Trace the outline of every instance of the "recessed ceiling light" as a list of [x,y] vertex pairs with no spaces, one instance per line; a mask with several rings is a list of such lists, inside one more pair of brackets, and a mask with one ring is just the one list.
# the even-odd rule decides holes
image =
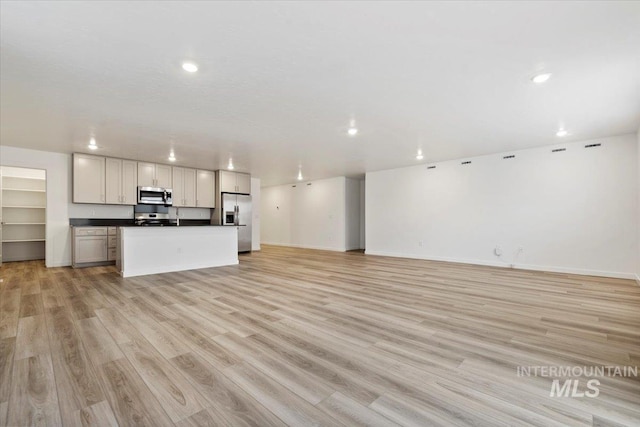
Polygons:
[[94,137],[93,136],[90,140],[88,147],[89,149],[94,150],[98,149],[98,147],[96,143],[96,141]]
[[350,127],[347,132],[349,136],[353,136],[357,135],[358,131],[358,129],[354,127]]
[[192,73],[194,73],[198,71],[198,67],[195,63],[191,62],[183,62],[182,67],[185,71]]
[[420,148],[417,153],[416,159],[418,160],[422,160],[424,157],[422,153],[422,151]]
[[549,80],[551,76],[551,73],[543,73],[535,75],[531,79],[532,81],[537,84],[541,84]]
[[297,178],[299,181],[303,180],[303,176],[300,168],[299,171]]
[[229,170],[233,170],[234,168],[233,161],[232,163],[232,158],[230,158],[229,161],[227,168]]
[[556,136],[559,137],[564,137],[570,134],[565,129],[561,129],[557,131]]

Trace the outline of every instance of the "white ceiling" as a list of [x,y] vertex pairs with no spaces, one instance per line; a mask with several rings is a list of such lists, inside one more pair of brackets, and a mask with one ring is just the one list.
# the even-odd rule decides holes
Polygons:
[[[416,164],[416,150],[422,147],[427,162],[519,149],[558,142],[555,132],[562,125],[572,132],[567,141],[636,132],[640,124],[640,2],[228,2],[0,2],[0,36],[1,144],[62,152],[84,151],[93,130],[102,154],[163,162],[174,145],[178,164],[213,169],[225,167],[231,155],[238,170],[250,171],[268,185],[294,181],[300,164],[305,178],[316,179]],[[530,77],[542,69],[554,74],[542,87],[531,84]],[[196,61],[201,71],[190,75],[180,68],[184,59]],[[345,134],[352,117],[361,131],[354,139]]]

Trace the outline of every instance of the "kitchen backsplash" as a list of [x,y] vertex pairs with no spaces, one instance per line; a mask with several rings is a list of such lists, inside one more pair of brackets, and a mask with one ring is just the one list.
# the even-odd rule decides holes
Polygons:
[[104,205],[82,204],[69,203],[69,218],[101,218],[124,219],[133,219],[133,206]]

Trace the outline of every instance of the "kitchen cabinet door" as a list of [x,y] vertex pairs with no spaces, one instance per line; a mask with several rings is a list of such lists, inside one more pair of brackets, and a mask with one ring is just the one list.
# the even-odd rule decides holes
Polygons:
[[236,173],[236,178],[237,193],[250,194],[251,192],[251,178],[249,174],[240,173]]
[[165,188],[172,188],[172,170],[171,166],[166,165],[156,164],[155,169],[156,187]]
[[185,206],[184,185],[184,168],[177,167],[173,167],[172,170],[172,187],[171,187],[173,191],[172,196],[173,202],[173,206],[178,207]]
[[199,170],[197,171],[196,194],[196,207],[215,208],[215,177],[214,172],[210,171]]
[[155,176],[156,164],[150,163],[138,162],[137,167],[137,180],[139,186],[148,187],[156,187],[155,182]]
[[82,203],[105,204],[105,158],[100,156],[96,156],[77,153],[73,155],[73,203]]
[[228,171],[220,170],[218,175],[219,181],[220,192],[234,193],[238,192],[236,190],[237,185],[236,180],[236,173]]
[[122,196],[121,192],[122,188],[122,159],[105,158],[105,204],[122,204]]
[[137,162],[129,160],[122,160],[122,204],[127,205],[137,205]]
[[108,260],[108,236],[78,236],[75,239],[74,264],[79,264],[93,262],[100,262]]
[[193,169],[184,168],[184,190],[183,194],[184,202],[184,206],[189,207],[196,207],[196,190],[197,186],[196,182],[197,170]]

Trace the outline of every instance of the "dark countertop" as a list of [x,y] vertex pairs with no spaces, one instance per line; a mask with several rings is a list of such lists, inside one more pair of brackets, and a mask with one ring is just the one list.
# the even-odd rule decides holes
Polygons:
[[[70,226],[136,226],[134,219],[109,219],[87,218],[70,218],[69,222]],[[199,220],[201,219],[180,219],[180,226],[212,226],[209,219]]]

